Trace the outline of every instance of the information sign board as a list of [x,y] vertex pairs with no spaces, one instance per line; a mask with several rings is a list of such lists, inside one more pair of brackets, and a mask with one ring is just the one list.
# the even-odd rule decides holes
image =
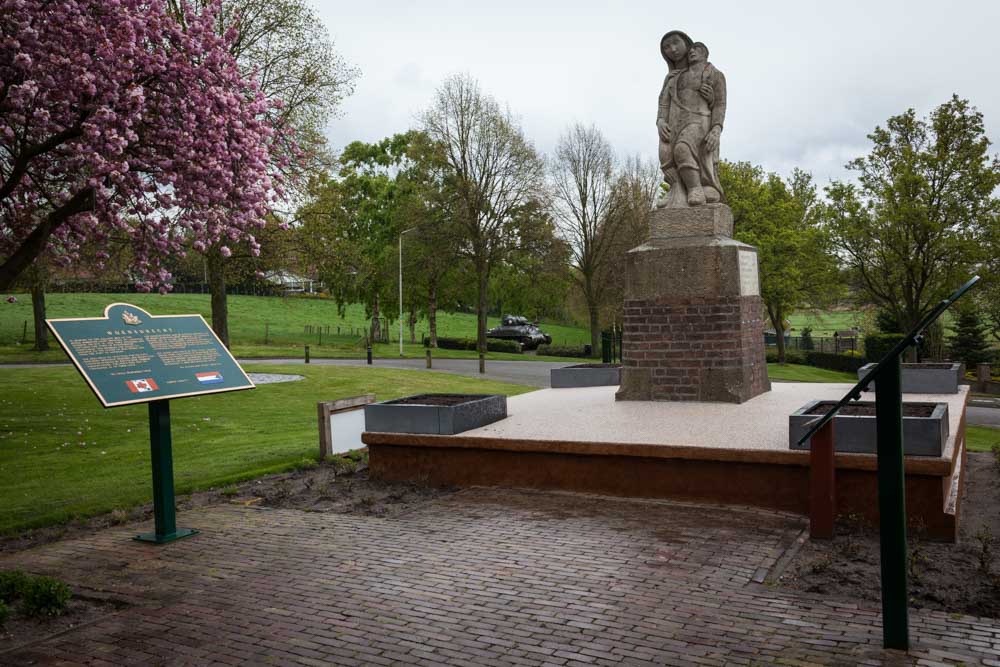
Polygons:
[[139,307],[123,303],[114,303],[106,307],[103,317],[62,319],[47,319],[46,323],[105,408],[190,396],[255,388],[253,383],[212,330],[201,315],[151,315]]

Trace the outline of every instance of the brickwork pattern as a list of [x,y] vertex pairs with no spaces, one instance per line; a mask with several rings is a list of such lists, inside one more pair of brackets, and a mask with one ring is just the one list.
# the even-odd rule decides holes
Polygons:
[[758,583],[805,527],[799,517],[754,510],[558,493],[489,489],[471,489],[425,503],[392,519],[228,506],[209,507],[182,514],[179,525],[201,528],[202,535],[161,548],[129,541],[137,527],[112,529],[0,559],[0,567],[61,575],[79,591],[100,590],[130,601],[132,606],[89,625],[0,656],[2,665],[517,665],[586,667],[597,665],[792,665],[965,664],[1000,665],[1000,628],[991,620],[916,611],[912,615],[913,650],[909,656],[882,650],[878,611],[848,602],[810,596]]
[[625,300],[623,328],[623,366],[648,374],[651,400],[722,400],[741,402],[769,390],[763,341],[764,318],[762,300],[758,296],[712,298],[633,300]]

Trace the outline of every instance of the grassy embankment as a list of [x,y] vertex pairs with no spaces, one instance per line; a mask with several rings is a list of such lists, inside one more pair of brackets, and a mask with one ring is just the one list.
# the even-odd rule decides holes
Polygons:
[[[993,447],[1000,447],[1000,428],[985,426],[966,426],[966,437],[967,447],[969,451],[978,452],[986,452],[991,451]],[[997,463],[1000,464],[1000,458]]]
[[[342,317],[334,301],[316,298],[296,297],[260,297],[235,295],[228,298],[230,334],[233,353],[240,358],[302,358],[304,345],[310,345],[310,356],[317,358],[359,358],[364,356],[363,335],[367,325],[363,305],[347,306]],[[211,307],[208,295],[194,294],[125,294],[53,293],[46,296],[48,318],[101,316],[105,306],[117,301],[132,303],[155,315],[200,313],[210,322]],[[17,304],[0,303],[0,362],[28,362],[65,361],[65,356],[50,336],[54,349],[44,353],[32,352],[33,331],[30,295],[19,295]],[[475,314],[455,313],[438,313],[438,335],[445,337],[474,338],[476,334]],[[560,345],[580,345],[589,342],[589,333],[582,328],[542,322],[541,327]],[[428,322],[422,319],[415,328],[417,343],[409,343],[409,329],[404,327],[404,357],[423,357],[425,352],[420,340],[428,331]],[[391,344],[375,344],[372,353],[377,357],[399,357],[398,324],[390,327]],[[476,358],[476,352],[438,349],[433,354],[439,358]],[[488,359],[546,360],[539,356],[490,352]],[[490,318],[488,326],[500,325],[499,318]],[[19,344],[26,331],[27,344]],[[312,333],[306,333],[306,327],[312,327]],[[561,358],[547,358],[557,362]]]
[[[151,500],[148,418],[145,404],[104,410],[75,371],[69,367],[0,370],[0,533],[55,523],[145,503]],[[380,400],[423,392],[522,393],[533,388],[439,373],[372,368],[255,366],[249,364],[248,370],[305,374],[304,381],[263,385],[254,390],[172,401],[171,414],[177,493],[185,493],[292,468],[315,460],[318,453],[316,402],[373,392]]]

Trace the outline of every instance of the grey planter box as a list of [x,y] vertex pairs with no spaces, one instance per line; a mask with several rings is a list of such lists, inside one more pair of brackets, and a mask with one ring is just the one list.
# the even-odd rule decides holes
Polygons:
[[551,369],[550,374],[550,384],[552,388],[564,388],[602,386],[619,386],[621,382],[621,366],[617,364],[581,364],[562,368]]
[[[507,418],[507,400],[505,395],[463,395],[467,400],[451,405],[434,405],[433,401],[456,396],[452,394],[422,394],[394,400],[365,405],[365,431],[384,432],[453,435]],[[419,403],[424,398],[428,403]]]
[[[904,402],[903,443],[905,455],[940,457],[949,433],[948,405],[944,403],[928,403]],[[876,453],[876,416],[857,416],[838,414],[833,421],[835,452],[860,453]],[[800,446],[795,443],[808,431],[808,423],[822,415],[808,413],[821,403],[827,408],[834,406],[836,401],[812,401],[789,416],[789,444],[791,450],[809,450],[809,442]],[[906,406],[928,406],[933,409],[930,417],[915,417],[905,416]],[[849,405],[874,406],[873,401],[861,401]]]
[[[902,393],[927,393],[942,394],[957,393],[960,380],[963,374],[961,363],[952,363],[902,364]],[[876,364],[867,364],[858,370],[858,377],[860,381]],[[875,381],[868,386],[870,391],[875,391]]]

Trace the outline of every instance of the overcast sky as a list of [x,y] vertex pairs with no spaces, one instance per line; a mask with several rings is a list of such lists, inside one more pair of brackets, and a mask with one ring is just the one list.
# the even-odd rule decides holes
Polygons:
[[819,185],[847,176],[843,163],[868,151],[866,135],[890,116],[913,107],[921,117],[956,93],[970,100],[984,114],[988,135],[996,142],[1000,134],[1000,0],[894,0],[634,1],[523,1],[370,0],[366,2],[313,0],[340,53],[362,71],[355,90],[327,131],[337,149],[354,140],[373,141],[415,126],[417,114],[430,104],[435,88],[450,74],[464,71],[480,81],[482,89],[510,108],[520,120],[525,134],[542,153],[550,153],[563,129],[575,122],[597,125],[621,154],[641,154],[653,160],[656,154],[655,103],[667,68],[658,51],[659,38],[669,29],[681,29],[710,48],[710,59],[728,78],[728,112],[720,150],[724,160],[748,160],[785,176],[795,166],[812,172]]

